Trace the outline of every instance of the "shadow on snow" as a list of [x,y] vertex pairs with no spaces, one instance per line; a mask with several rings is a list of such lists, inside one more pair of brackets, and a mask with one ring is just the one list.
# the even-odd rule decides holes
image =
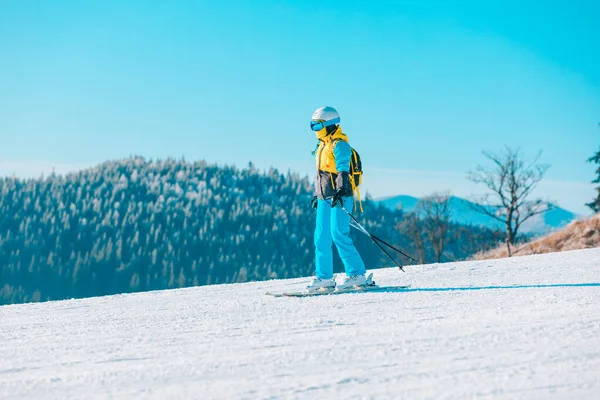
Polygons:
[[547,284],[525,285],[515,285],[493,286],[480,286],[458,287],[434,288],[409,288],[402,290],[405,292],[435,292],[458,291],[469,291],[486,290],[509,289],[524,289],[547,288],[558,288],[581,287],[600,287],[600,283],[576,283],[570,284],[567,283],[563,284]]

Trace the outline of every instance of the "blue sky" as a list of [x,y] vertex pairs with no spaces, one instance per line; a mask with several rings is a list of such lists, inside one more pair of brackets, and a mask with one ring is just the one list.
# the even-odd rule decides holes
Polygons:
[[51,170],[66,171],[134,154],[164,158],[170,156],[244,166],[250,161],[262,168],[274,167],[312,175],[314,164],[310,156],[316,140],[307,125],[313,110],[322,105],[335,106],[341,114],[342,126],[365,161],[365,188],[375,197],[399,194],[423,195],[437,190],[450,190],[463,197],[483,191],[466,180],[466,173],[485,161],[480,151],[500,149],[505,145],[520,147],[527,158],[543,150],[541,161],[553,165],[536,193],[578,213],[588,213],[583,204],[593,199],[594,166],[585,162],[600,146],[600,8],[598,1],[220,1],[72,1],[42,2],[1,0],[0,13],[0,174],[35,175]]

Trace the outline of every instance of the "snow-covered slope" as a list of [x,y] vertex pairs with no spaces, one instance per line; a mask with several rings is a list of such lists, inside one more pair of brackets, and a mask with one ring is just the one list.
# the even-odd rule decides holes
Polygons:
[[188,398],[201,399],[325,398],[487,399],[597,399],[600,392],[600,248],[580,251],[508,259],[410,267],[405,274],[395,269],[375,271],[375,280],[382,284],[410,283],[414,287],[408,292],[352,294],[301,299],[265,297],[266,290],[301,288],[306,279],[215,286],[66,301],[0,307],[0,399]]

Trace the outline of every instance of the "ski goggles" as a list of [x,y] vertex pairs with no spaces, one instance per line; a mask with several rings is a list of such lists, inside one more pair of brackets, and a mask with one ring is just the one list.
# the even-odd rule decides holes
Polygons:
[[316,132],[319,131],[328,126],[334,125],[340,122],[340,118],[336,118],[328,121],[317,120],[317,121],[312,120],[310,124],[311,130],[312,130]]

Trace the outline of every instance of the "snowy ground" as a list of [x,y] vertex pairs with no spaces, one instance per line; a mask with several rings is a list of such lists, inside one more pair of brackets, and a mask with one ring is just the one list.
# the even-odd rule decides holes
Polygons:
[[306,279],[217,286],[57,302],[0,307],[0,399],[146,398],[167,399],[360,398],[453,399],[600,399],[600,249],[582,251],[499,260],[411,267],[406,274],[393,269],[375,271],[375,280],[381,284],[411,283],[414,289],[401,293],[370,293],[299,299],[265,297],[266,290],[301,288]]

